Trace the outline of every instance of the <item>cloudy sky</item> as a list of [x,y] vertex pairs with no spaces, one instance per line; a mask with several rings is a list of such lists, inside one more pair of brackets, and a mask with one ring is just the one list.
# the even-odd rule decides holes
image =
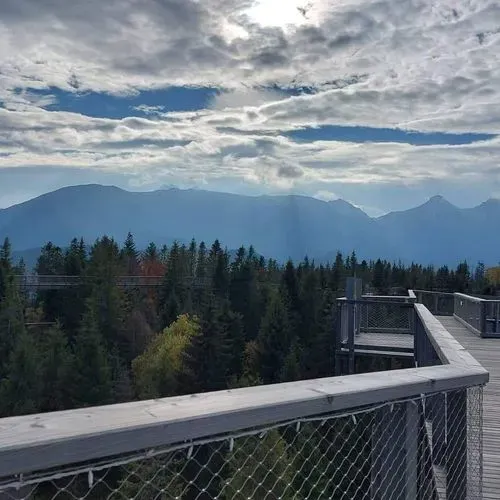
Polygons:
[[0,207],[5,207],[62,186],[90,182],[116,185],[131,190],[150,190],[166,186],[191,187],[247,194],[298,193],[325,199],[345,198],[374,215],[419,204],[439,192],[458,206],[473,206],[500,193],[500,5],[495,0],[10,0],[0,0]]

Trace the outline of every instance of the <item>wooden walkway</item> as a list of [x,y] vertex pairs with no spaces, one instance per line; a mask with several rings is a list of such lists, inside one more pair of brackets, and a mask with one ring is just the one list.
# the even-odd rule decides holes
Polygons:
[[469,351],[471,355],[490,372],[490,381],[486,386],[484,392],[483,448],[484,452],[483,492],[483,498],[489,500],[500,500],[500,494],[500,339],[482,339],[471,332],[460,323],[452,317],[440,316],[439,320],[461,345]]

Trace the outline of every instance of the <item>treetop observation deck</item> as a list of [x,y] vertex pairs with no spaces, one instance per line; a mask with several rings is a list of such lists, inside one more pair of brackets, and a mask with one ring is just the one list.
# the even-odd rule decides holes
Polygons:
[[[433,293],[418,291],[397,297],[360,296],[357,300],[339,299],[334,330],[337,376],[325,378],[81,409],[0,419],[0,498],[171,499],[323,499],[430,500],[500,499],[500,416],[500,386],[500,343],[494,338],[498,331],[498,306],[461,294],[441,295],[436,304]],[[356,374],[356,359],[368,351],[372,356],[405,354],[410,368]]]

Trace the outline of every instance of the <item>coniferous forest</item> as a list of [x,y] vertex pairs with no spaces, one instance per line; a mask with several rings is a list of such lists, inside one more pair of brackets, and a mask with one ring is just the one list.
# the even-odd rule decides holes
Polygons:
[[[334,334],[337,297],[344,295],[345,278],[356,275],[374,294],[404,293],[408,288],[447,291],[491,292],[483,264],[478,264],[473,271],[464,261],[455,269],[403,265],[380,260],[359,262],[354,252],[346,257],[339,253],[331,264],[318,265],[305,258],[301,263],[282,263],[259,256],[252,247],[229,252],[219,241],[159,248],[151,243],[144,252],[137,249],[130,233],[122,246],[105,236],[89,247],[82,240],[74,239],[64,250],[48,242],[43,248],[35,270],[39,276],[78,277],[76,286],[33,292],[19,287],[19,276],[27,273],[22,263],[12,263],[10,243],[6,238],[0,250],[0,413],[5,416],[44,412],[328,376],[334,375]],[[56,498],[164,498],[287,499],[314,498],[363,498],[369,485],[370,413],[356,421],[348,417],[331,420],[319,430],[314,422],[305,424],[298,435],[289,427],[267,431],[264,437],[250,436],[236,443],[232,452],[219,442],[197,445],[189,459],[182,450],[97,473],[98,479],[91,488],[86,474],[41,484],[30,498],[45,500]],[[358,372],[402,367],[399,360],[359,362],[356,367]],[[123,277],[157,277],[155,286],[123,286]]]
[[[130,233],[121,247],[109,237],[102,237],[89,248],[83,240],[74,239],[64,250],[48,242],[43,248],[35,270],[39,275],[78,276],[82,278],[79,285],[62,289],[40,291],[33,296],[19,290],[14,276],[25,273],[22,262],[14,266],[8,239],[3,244],[0,255],[0,408],[2,416],[26,414],[245,386],[328,376],[333,374],[333,334],[336,297],[342,296],[346,277],[356,275],[376,293],[385,294],[395,290],[416,289],[484,292],[486,285],[484,265],[478,264],[473,271],[464,262],[455,269],[424,267],[417,264],[406,266],[381,260],[358,262],[355,254],[344,256],[338,253],[334,262],[320,266],[306,259],[296,265],[290,261],[283,265],[258,255],[252,247],[229,253],[218,240],[209,246],[202,242],[158,248],[152,243],[142,253],[136,247]],[[115,281],[118,276],[163,276],[161,287],[119,287]]]

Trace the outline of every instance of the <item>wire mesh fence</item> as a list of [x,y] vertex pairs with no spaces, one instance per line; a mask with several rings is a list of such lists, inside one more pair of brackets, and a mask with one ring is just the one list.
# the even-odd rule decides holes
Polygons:
[[454,294],[452,293],[435,291],[415,290],[417,298],[417,302],[424,304],[434,315],[451,316],[454,314]]
[[356,303],[357,313],[359,316],[359,331],[367,333],[383,333],[414,334],[414,311],[413,304],[400,301],[378,301],[364,300]]
[[207,437],[201,441],[181,443],[167,448],[141,451],[133,455],[113,457],[106,461],[81,464],[4,479],[0,486],[0,499],[64,500],[69,499],[223,499],[229,500],[322,499],[356,500],[361,499],[481,499],[482,477],[482,387],[472,387],[458,391],[431,394],[338,413],[325,414],[309,418],[277,423],[273,426],[245,429],[237,433]]

